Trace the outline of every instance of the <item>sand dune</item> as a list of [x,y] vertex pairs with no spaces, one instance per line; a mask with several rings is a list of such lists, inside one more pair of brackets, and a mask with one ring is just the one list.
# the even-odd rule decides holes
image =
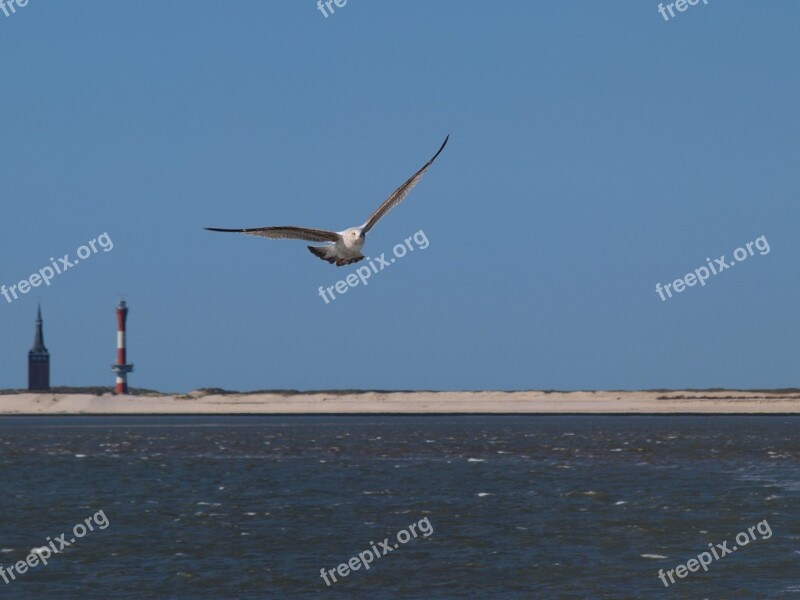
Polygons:
[[724,390],[720,391],[594,391],[560,392],[531,391],[513,392],[486,391],[470,392],[371,392],[349,393],[322,392],[287,394],[282,393],[226,394],[203,395],[197,392],[188,395],[162,396],[129,396],[47,393],[29,393],[0,395],[0,415],[19,415],[162,414],[411,414],[415,413],[438,414],[473,413],[480,414],[539,413],[592,414],[655,414],[688,413],[699,414],[800,413],[800,390],[765,392]]

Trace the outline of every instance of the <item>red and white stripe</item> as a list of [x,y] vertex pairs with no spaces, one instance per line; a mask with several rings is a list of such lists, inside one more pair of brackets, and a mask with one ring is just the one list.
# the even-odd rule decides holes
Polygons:
[[133,370],[133,366],[127,364],[126,347],[126,322],[128,310],[124,301],[120,301],[117,310],[117,321],[118,325],[117,338],[117,364],[112,368],[116,373],[116,381],[115,390],[117,394],[128,394],[127,373]]

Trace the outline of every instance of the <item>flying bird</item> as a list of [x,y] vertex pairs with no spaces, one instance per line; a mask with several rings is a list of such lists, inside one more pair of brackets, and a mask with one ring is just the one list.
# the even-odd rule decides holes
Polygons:
[[392,193],[362,225],[337,232],[324,230],[289,226],[238,229],[204,228],[209,231],[234,232],[277,239],[297,239],[315,242],[331,242],[323,246],[308,246],[309,250],[318,257],[338,266],[350,265],[365,258],[361,251],[365,242],[366,234],[394,207],[404,200],[411,190],[419,181],[444,148],[449,139],[449,134],[437,152],[423,167]]

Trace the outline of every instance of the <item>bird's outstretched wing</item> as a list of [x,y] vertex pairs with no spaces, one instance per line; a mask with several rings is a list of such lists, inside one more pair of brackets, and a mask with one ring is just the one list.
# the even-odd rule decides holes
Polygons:
[[337,242],[340,238],[339,233],[324,230],[303,228],[290,226],[283,226],[281,227],[265,227],[259,228],[237,229],[205,228],[205,230],[223,232],[234,232],[277,239],[297,239],[316,242]]
[[382,204],[370,217],[363,227],[363,231],[365,234],[387,213],[395,206],[404,200],[410,191],[419,181],[444,148],[449,139],[449,134],[439,149],[433,157],[417,172],[387,198]]

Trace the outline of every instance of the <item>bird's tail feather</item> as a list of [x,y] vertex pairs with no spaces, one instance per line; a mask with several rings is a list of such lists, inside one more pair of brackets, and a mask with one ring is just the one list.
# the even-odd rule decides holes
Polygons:
[[342,266],[355,263],[365,258],[364,256],[359,253],[359,255],[353,258],[346,258],[340,257],[336,254],[334,246],[321,246],[323,247],[308,246],[308,248],[313,254],[321,259],[338,266]]

